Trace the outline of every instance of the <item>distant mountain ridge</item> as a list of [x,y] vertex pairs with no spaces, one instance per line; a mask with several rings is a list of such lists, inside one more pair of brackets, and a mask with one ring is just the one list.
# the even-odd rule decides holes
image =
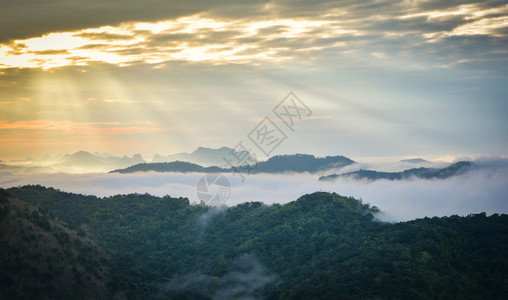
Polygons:
[[256,161],[255,157],[253,157],[246,151],[237,151],[234,149],[227,147],[223,147],[216,149],[203,147],[199,147],[191,153],[182,153],[172,154],[164,156],[157,154],[155,154],[152,160],[152,163],[160,163],[178,161],[182,161],[189,162],[200,165],[205,167],[212,166],[222,166],[226,164],[226,161],[223,159],[230,156],[243,157],[247,161]]
[[[344,156],[335,156],[317,157],[307,154],[278,155],[272,157],[265,161],[254,163],[258,161],[246,151],[237,151],[229,147],[213,148],[199,147],[191,153],[180,153],[163,156],[156,153],[150,163],[139,154],[131,156],[117,156],[107,153],[80,151],[70,154],[59,154],[55,156],[45,155],[40,159],[27,158],[22,160],[0,161],[0,171],[28,173],[100,173],[104,172],[125,173],[153,171],[158,172],[172,172],[183,173],[190,172],[213,173],[230,173],[234,172],[251,173],[282,173],[287,172],[302,173],[306,172],[311,173],[327,172],[331,173],[333,169],[340,169],[356,162]],[[413,176],[425,178],[434,177],[438,178],[443,175],[431,175],[437,170],[431,168],[407,169],[402,172],[379,172],[371,170],[363,170],[342,174],[334,174],[321,177],[320,180],[328,180],[343,176],[352,176],[356,178],[365,178],[374,180],[383,178],[393,180],[397,180]],[[416,164],[427,166],[432,163],[421,158],[412,158],[400,160],[406,167]],[[231,164],[227,163],[226,158],[242,157],[242,162],[249,162],[240,166],[233,159]]]
[[402,162],[415,164],[424,163],[430,163],[430,162],[424,159],[420,158],[412,158],[410,159],[404,159],[399,161]]
[[[31,173],[79,173],[102,172],[108,172],[112,170],[121,169],[138,164],[150,163],[139,154],[136,154],[131,157],[127,156],[117,156],[107,153],[102,153],[96,152],[92,153],[85,151],[79,151],[72,154],[60,154],[55,156],[45,155],[39,160],[30,157],[20,160],[12,160],[9,162],[0,161],[0,170]],[[199,147],[191,153],[180,153],[164,156],[157,154],[152,158],[152,163],[162,163],[178,161],[186,162],[203,166],[222,166],[226,164],[224,158],[231,157],[242,157],[244,161],[253,162],[257,160],[246,151],[237,151],[231,148],[223,147],[216,149],[203,147]],[[236,165],[233,160],[232,165]]]
[[372,170],[361,170],[340,174],[333,174],[320,177],[319,180],[324,181],[328,181],[340,178],[349,178],[360,179],[377,180],[381,179],[398,180],[408,179],[414,177],[425,179],[444,179],[463,174],[469,170],[473,165],[473,163],[469,161],[463,161],[454,163],[447,167],[443,168],[426,168],[424,167],[408,169],[401,172],[380,172]]
[[136,154],[131,157],[124,156],[122,157],[104,157],[95,155],[85,151],[80,151],[71,155],[67,154],[57,161],[54,167],[73,167],[78,168],[86,166],[90,167],[94,166],[99,167],[107,166],[109,168],[115,166],[122,166],[135,164],[145,162],[145,161],[140,154]]
[[152,171],[159,172],[171,172],[184,173],[191,172],[214,173],[230,173],[234,172],[253,173],[278,173],[291,172],[300,173],[305,172],[314,173],[328,170],[341,168],[354,163],[354,161],[344,156],[336,156],[316,157],[312,155],[302,154],[296,154],[292,155],[280,155],[272,157],[266,161],[260,162],[255,165],[250,165],[239,167],[224,168],[215,166],[209,167],[205,167],[192,163],[179,161],[164,163],[142,163],[123,169],[118,169],[110,172],[121,173],[127,173]]
[[78,173],[105,172],[119,168],[124,168],[136,164],[141,163],[145,161],[140,154],[136,154],[131,157],[126,156],[120,157],[109,155],[111,154],[90,153],[86,151],[79,151],[72,154],[58,155],[54,157],[47,155],[43,156],[40,160],[36,160],[29,158],[22,160],[13,160],[8,163],[0,163],[0,170],[4,170],[28,173]]
[[204,167],[200,165],[188,162],[182,161],[176,161],[172,162],[150,163],[142,163],[127,167],[128,168],[113,170],[108,173],[122,173],[145,172],[151,171],[160,172],[165,172],[186,173],[190,172],[207,173],[215,173],[232,172],[233,170],[214,166],[212,167]]

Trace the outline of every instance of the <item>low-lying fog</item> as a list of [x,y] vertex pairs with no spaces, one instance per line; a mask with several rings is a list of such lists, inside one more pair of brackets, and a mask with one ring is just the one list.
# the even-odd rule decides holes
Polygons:
[[[485,212],[489,215],[495,213],[508,213],[508,159],[481,159],[474,162],[479,167],[463,175],[441,180],[428,180],[418,179],[395,181],[382,180],[372,181],[341,179],[331,182],[318,181],[318,176],[309,174],[270,174],[246,175],[244,183],[239,175],[225,174],[231,185],[231,193],[226,204],[233,205],[249,201],[261,201],[267,204],[284,203],[295,200],[301,195],[318,191],[335,192],[342,195],[356,197],[379,208],[384,212],[378,216],[381,220],[394,221],[401,221],[424,217],[458,215]],[[168,195],[175,197],[187,197],[192,202],[200,202],[196,193],[196,185],[204,174],[160,173],[151,172],[147,173],[121,174],[116,173],[72,174],[19,174],[3,172],[0,176],[0,187],[5,188],[30,184],[38,184],[68,192],[106,196],[131,193],[148,193],[159,196]],[[210,189],[211,194],[217,190]]]

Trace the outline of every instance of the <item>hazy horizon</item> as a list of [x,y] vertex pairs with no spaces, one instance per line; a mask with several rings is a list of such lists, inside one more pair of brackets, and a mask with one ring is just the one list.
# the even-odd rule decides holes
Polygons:
[[[420,155],[416,154],[396,155],[384,155],[356,156],[358,155],[349,156],[339,153],[327,153],[323,154],[309,153],[294,151],[295,152],[279,153],[269,156],[261,157],[260,161],[264,161],[275,155],[285,155],[304,154],[313,155],[317,157],[335,156],[342,155],[357,161],[368,162],[394,162],[407,159],[424,159],[430,162],[451,162],[463,160],[470,160],[479,157],[506,157],[507,155],[485,155],[481,154],[453,153],[441,155]],[[99,151],[91,149],[82,149],[72,152],[61,152],[45,153],[38,156],[30,156],[0,157],[0,160],[6,163],[20,162],[26,160],[30,160],[35,162],[47,158],[59,158],[65,155],[72,155],[80,152],[84,152],[100,156],[125,157],[131,157],[135,155],[140,155],[146,162],[151,162],[155,155],[168,156],[179,154],[189,154],[201,148],[216,150],[225,147],[232,149],[234,149],[229,146],[210,147],[204,146],[197,146],[199,147],[177,152],[163,152],[145,153],[135,152],[137,153],[107,152]]]

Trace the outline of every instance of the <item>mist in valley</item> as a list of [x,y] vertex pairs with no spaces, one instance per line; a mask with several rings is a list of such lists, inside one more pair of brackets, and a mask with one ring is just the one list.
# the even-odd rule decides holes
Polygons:
[[[382,212],[376,217],[385,221],[404,221],[418,218],[438,216],[461,215],[484,212],[488,214],[499,213],[508,213],[508,158],[479,158],[474,161],[475,167],[464,174],[444,179],[421,179],[413,178],[405,180],[359,180],[351,178],[340,178],[334,181],[319,181],[316,174],[264,174],[246,175],[244,179],[234,174],[225,174],[231,184],[231,193],[225,204],[231,206],[246,202],[262,202],[266,204],[285,203],[298,199],[300,196],[318,191],[335,192],[341,195],[354,197],[379,208]],[[59,189],[63,191],[103,197],[119,194],[140,193],[147,193],[158,196],[169,195],[173,197],[187,197],[191,203],[197,204],[201,202],[196,193],[196,185],[204,175],[199,173],[158,173],[154,172],[125,174],[111,173],[67,174],[20,174],[5,172],[0,174],[0,186],[5,188],[30,184],[38,184]]]

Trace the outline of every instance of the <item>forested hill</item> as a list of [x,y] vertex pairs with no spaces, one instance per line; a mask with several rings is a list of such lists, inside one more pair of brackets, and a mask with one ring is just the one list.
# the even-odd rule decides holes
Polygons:
[[508,257],[508,216],[479,214],[462,217],[428,218],[393,224],[375,221],[377,209],[353,198],[322,192],[305,195],[288,204],[268,206],[258,202],[247,203],[227,208],[212,208],[200,205],[190,205],[187,199],[134,194],[100,198],[67,193],[38,185],[7,189],[10,196],[47,210],[57,217],[86,232],[93,240],[111,253],[111,259],[101,263],[109,272],[115,289],[124,291],[129,299],[344,299],[508,299]]
[[81,230],[75,230],[55,218],[43,210],[38,209],[18,199],[14,198],[3,190],[0,190],[0,299],[124,299],[122,292],[112,288],[110,277],[106,267],[109,257],[108,253],[102,249]]
[[408,169],[401,172],[380,172],[372,170],[361,170],[340,174],[334,174],[320,177],[319,180],[325,181],[328,180],[334,180],[338,178],[350,178],[359,179],[378,180],[380,179],[397,180],[409,179],[414,177],[424,179],[445,179],[454,176],[460,175],[465,173],[473,167],[473,163],[468,161],[463,161],[455,163],[443,168],[424,168],[426,167]]
[[[134,165],[124,169],[119,169],[111,172],[125,173],[153,171],[160,172],[175,172],[184,173],[191,172],[214,173],[229,173],[233,172],[256,173],[273,173],[296,172],[308,172],[312,173],[322,171],[341,168],[354,163],[354,161],[344,156],[336,156],[316,157],[312,155],[302,154],[295,154],[293,155],[282,155],[274,156],[265,161],[254,164],[235,167],[220,167],[216,166],[208,167],[203,167],[193,163],[180,161],[161,163],[143,163]],[[223,164],[226,165],[226,160]]]

